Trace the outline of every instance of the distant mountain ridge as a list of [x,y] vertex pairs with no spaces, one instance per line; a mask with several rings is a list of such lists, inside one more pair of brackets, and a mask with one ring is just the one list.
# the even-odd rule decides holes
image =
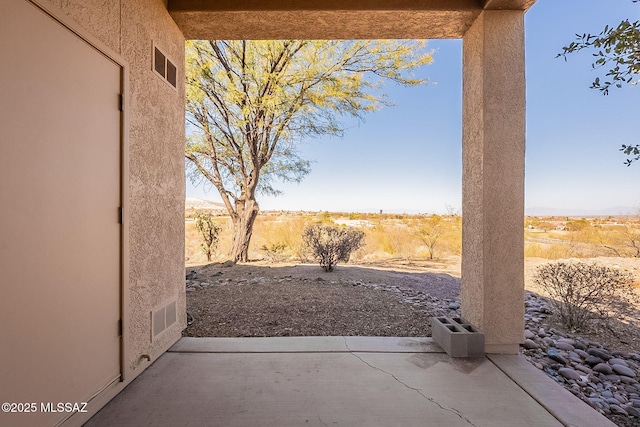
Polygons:
[[[589,210],[589,209],[568,208],[546,207],[533,207],[525,209],[525,214],[529,216],[557,216],[580,217],[607,216],[616,216],[639,215],[640,209],[629,206],[616,206],[606,208]],[[209,200],[187,197],[185,200],[185,211],[190,212],[201,210],[206,210],[214,212],[222,211],[226,214],[226,208],[224,204],[220,202],[216,202]]]
[[640,209],[628,206],[616,206],[607,208],[588,210],[590,209],[564,208],[534,207],[525,209],[526,215],[533,216],[569,216],[573,217],[578,216],[584,217],[599,216],[618,216],[637,215],[639,210]]
[[206,210],[227,210],[224,204],[219,202],[215,202],[208,200],[187,197],[185,200],[185,211]]

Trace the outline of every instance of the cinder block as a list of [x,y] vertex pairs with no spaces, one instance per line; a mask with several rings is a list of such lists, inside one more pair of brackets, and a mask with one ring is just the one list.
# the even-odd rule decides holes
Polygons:
[[432,318],[432,336],[435,342],[443,348],[450,357],[482,357],[485,355],[484,348],[484,334],[479,331],[472,325],[460,318],[438,317]]

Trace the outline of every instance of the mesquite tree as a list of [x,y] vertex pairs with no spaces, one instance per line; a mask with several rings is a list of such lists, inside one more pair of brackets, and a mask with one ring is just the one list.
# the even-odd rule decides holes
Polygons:
[[[567,59],[567,55],[586,49],[591,51],[594,58],[591,68],[596,69],[611,67],[603,77],[596,77],[591,86],[592,89],[600,90],[604,95],[608,94],[611,87],[621,88],[626,85],[637,85],[640,81],[638,77],[640,73],[640,20],[631,21],[627,19],[622,21],[616,26],[607,26],[598,34],[585,33],[576,35],[576,39],[563,49],[557,56]],[[625,163],[629,167],[634,161],[640,160],[640,144],[622,144],[620,150],[629,157]],[[640,0],[632,0],[632,2],[640,4]]]
[[299,157],[295,145],[305,138],[326,135],[342,136],[346,127],[340,120],[346,117],[361,119],[363,115],[385,105],[392,105],[379,90],[382,82],[388,80],[411,86],[427,83],[425,79],[414,77],[411,72],[432,61],[431,55],[420,41],[320,41],[298,40],[262,41],[217,41],[188,41],[186,48],[186,113],[188,134],[186,148],[187,164],[192,180],[205,179],[217,189],[231,217],[234,229],[231,257],[233,261],[246,261],[253,225],[259,210],[256,194],[279,194],[273,185],[275,180],[299,182],[310,170],[310,162]]

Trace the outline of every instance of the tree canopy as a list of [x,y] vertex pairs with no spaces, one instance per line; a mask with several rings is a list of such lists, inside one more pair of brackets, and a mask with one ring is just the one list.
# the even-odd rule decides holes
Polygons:
[[234,238],[231,256],[234,261],[246,260],[254,220],[259,210],[256,194],[279,194],[274,184],[276,180],[299,182],[310,170],[310,162],[298,156],[297,144],[304,139],[324,135],[342,136],[345,131],[344,118],[362,119],[364,115],[392,103],[380,89],[384,80],[410,86],[425,84],[427,79],[414,77],[413,71],[432,61],[431,54],[424,49],[425,43],[420,41],[318,41],[304,40],[246,41],[188,41],[186,49],[186,115],[188,126],[186,157],[192,180],[206,179],[217,189],[232,219],[234,226]]
[[[631,21],[627,19],[622,21],[616,27],[605,26],[603,30],[598,34],[585,33],[576,35],[576,39],[567,46],[563,47],[563,51],[556,56],[567,59],[567,55],[586,49],[591,50],[595,59],[591,66],[595,69],[609,68],[604,75],[596,77],[591,86],[592,89],[600,90],[603,95],[608,95],[610,87],[621,88],[627,85],[638,85],[640,72],[640,21]],[[629,157],[625,162],[628,166],[633,162],[640,159],[640,144],[622,145],[621,151]],[[635,3],[640,2],[640,0],[631,0]]]

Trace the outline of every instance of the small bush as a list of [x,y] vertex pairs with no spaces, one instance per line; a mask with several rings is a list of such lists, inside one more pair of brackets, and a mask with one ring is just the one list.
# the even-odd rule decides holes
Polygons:
[[586,328],[592,320],[607,320],[612,317],[622,317],[630,307],[634,298],[634,294],[631,275],[614,269],[602,266],[580,262],[558,262],[539,265],[533,280],[543,288],[552,299],[551,303],[564,326],[572,330],[578,330]]
[[206,256],[209,263],[217,247],[218,241],[218,236],[221,230],[221,228],[215,223],[212,215],[208,212],[199,211],[195,214],[196,226],[197,230],[203,238],[203,242],[201,245],[202,249]]
[[429,259],[433,259],[434,257],[436,246],[439,246],[438,242],[444,233],[443,217],[434,214],[430,217],[425,219],[424,224],[417,229],[417,233],[418,237],[427,248],[429,253]]
[[285,252],[287,248],[287,244],[283,242],[276,242],[278,243],[273,243],[269,245],[266,244],[261,247],[261,250],[264,252],[265,258],[272,262],[279,262],[285,259]]
[[327,272],[333,271],[335,265],[340,261],[347,262],[352,251],[357,250],[362,244],[365,235],[363,231],[323,225],[314,225],[305,229],[303,233],[303,240],[309,247],[314,257],[319,260],[321,266]]

